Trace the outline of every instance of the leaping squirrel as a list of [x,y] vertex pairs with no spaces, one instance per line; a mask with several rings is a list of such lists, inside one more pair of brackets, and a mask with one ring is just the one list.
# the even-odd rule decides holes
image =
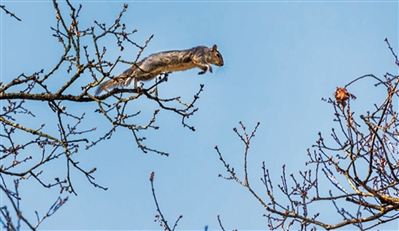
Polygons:
[[128,86],[134,78],[139,81],[145,81],[153,79],[165,72],[170,72],[183,71],[198,67],[203,70],[197,74],[201,75],[204,74],[209,70],[212,74],[212,68],[210,64],[223,67],[224,63],[221,53],[217,50],[217,46],[213,44],[213,48],[209,48],[205,46],[199,46],[186,50],[175,50],[162,52],[153,54],[134,64],[128,69],[118,76],[106,81],[99,86],[96,92],[97,95],[102,91],[111,89],[120,86]]

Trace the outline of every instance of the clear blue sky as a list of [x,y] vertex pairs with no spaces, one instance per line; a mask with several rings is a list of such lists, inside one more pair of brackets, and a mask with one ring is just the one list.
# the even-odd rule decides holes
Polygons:
[[[356,77],[371,73],[381,76],[387,72],[398,74],[393,59],[383,39],[387,37],[397,52],[398,46],[398,3],[394,1],[307,1],[192,1],[125,1],[130,5],[122,20],[130,30],[138,29],[132,38],[141,45],[150,35],[155,34],[143,55],[174,49],[185,49],[200,45],[217,45],[225,60],[225,66],[199,77],[196,70],[172,74],[167,82],[159,88],[160,97],[182,96],[188,102],[203,83],[205,87],[196,106],[201,109],[187,121],[197,129],[193,132],[181,126],[179,117],[166,111],[160,111],[156,124],[161,127],[158,131],[147,131],[139,134],[147,136],[146,145],[170,153],[169,158],[152,153],[144,154],[138,149],[131,134],[120,129],[112,139],[101,143],[88,151],[81,150],[78,154],[82,166],[88,168],[97,167],[96,182],[109,188],[107,192],[92,187],[82,175],[75,172],[73,182],[78,196],[69,195],[69,202],[40,226],[44,230],[62,229],[69,230],[161,230],[158,224],[153,222],[156,211],[151,192],[149,177],[154,170],[157,195],[163,213],[171,225],[182,214],[177,230],[202,230],[208,224],[210,231],[219,229],[216,216],[221,215],[225,229],[254,230],[267,228],[267,221],[262,215],[266,212],[247,190],[234,182],[218,178],[219,173],[225,174],[225,170],[213,147],[217,144],[227,160],[241,174],[244,147],[232,130],[241,120],[250,130],[261,121],[258,132],[252,142],[249,155],[250,177],[253,187],[264,197],[263,187],[259,179],[262,175],[261,164],[263,160],[278,184],[282,166],[285,162],[289,174],[308,168],[303,164],[307,160],[306,151],[316,141],[319,130],[328,136],[334,117],[332,107],[320,99],[333,96],[336,85],[341,87]],[[51,26],[55,27],[55,12],[51,1],[0,1],[4,5],[21,18],[22,23],[1,12],[1,82],[8,82],[21,73],[29,74],[44,68],[47,72],[58,61],[63,49],[52,35]],[[58,189],[47,190],[32,180],[21,184],[24,214],[34,220],[34,209],[43,215],[58,195]],[[124,1],[73,1],[75,5],[82,3],[80,29],[91,26],[94,20],[111,24],[122,8]],[[359,98],[355,102],[360,115],[384,98],[383,92],[373,87],[371,81],[365,81],[348,89]],[[97,126],[97,136],[110,127],[102,116],[92,113],[96,105],[86,104],[68,107],[88,114],[87,128]],[[109,47],[107,57],[111,60],[121,55],[123,59],[134,61],[137,50],[129,46],[123,53],[115,48],[115,40],[110,37],[101,44]],[[144,115],[140,120],[146,122],[156,105],[142,98],[131,111],[142,110]],[[64,162],[61,160],[46,170],[48,179],[64,174]],[[43,113],[38,103],[36,108],[32,108],[42,122],[52,120],[53,114]],[[69,78],[65,67],[56,74],[54,84]],[[114,70],[115,76],[129,67],[120,63]],[[383,228],[397,229],[395,222]],[[334,214],[331,204],[326,214]],[[65,17],[70,13],[63,7]],[[33,121],[23,121],[28,125]]]

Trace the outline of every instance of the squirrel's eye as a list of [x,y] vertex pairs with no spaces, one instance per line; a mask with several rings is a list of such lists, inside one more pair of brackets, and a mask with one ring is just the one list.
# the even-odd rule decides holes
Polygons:
[[220,55],[218,52],[216,55],[219,59]]

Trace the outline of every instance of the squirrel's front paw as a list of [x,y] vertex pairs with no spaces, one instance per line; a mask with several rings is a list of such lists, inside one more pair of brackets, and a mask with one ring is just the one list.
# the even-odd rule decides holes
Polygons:
[[197,74],[200,75],[207,73],[206,72],[206,71],[202,71]]

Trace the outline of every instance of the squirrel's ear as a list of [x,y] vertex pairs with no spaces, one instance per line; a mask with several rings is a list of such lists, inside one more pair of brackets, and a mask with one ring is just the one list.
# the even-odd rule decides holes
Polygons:
[[217,45],[215,44],[214,46],[213,44],[212,51],[216,51],[217,49]]

